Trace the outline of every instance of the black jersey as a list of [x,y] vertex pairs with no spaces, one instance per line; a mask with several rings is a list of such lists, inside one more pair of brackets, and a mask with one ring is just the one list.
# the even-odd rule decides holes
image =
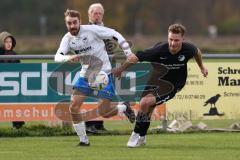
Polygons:
[[[181,50],[176,54],[171,54],[169,50],[169,46],[168,42],[161,42],[150,48],[143,51],[138,51],[136,55],[138,57],[139,61],[144,61],[151,62],[153,66],[154,70],[159,70],[159,68],[163,68],[161,67],[157,67],[157,65],[160,65],[166,67],[168,71],[167,72],[164,76],[162,75],[157,75],[155,74],[156,79],[157,79],[162,76],[161,80],[162,79],[166,80],[170,82],[175,86],[184,85],[186,81],[187,75],[187,64],[188,60],[192,58],[197,52],[197,48],[192,44],[187,42],[183,42]],[[155,73],[163,73],[160,71],[158,72]]]

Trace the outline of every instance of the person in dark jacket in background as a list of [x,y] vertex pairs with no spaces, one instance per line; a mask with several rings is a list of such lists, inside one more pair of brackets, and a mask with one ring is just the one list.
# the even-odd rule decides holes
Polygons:
[[[5,31],[0,33],[0,55],[16,55],[16,52],[12,49],[14,49],[16,45],[16,41],[14,37],[9,33]],[[22,127],[25,123],[24,121],[13,121],[12,124],[13,128],[14,128],[18,129]],[[20,60],[11,60],[5,59],[7,60],[3,59],[5,60],[0,60],[0,63],[20,63]]]

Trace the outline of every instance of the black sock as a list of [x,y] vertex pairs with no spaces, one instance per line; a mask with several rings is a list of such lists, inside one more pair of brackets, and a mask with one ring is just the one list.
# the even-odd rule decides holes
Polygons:
[[148,122],[144,122],[143,128],[144,128],[140,134],[140,136],[145,136],[147,133],[148,129],[150,125],[150,119]]
[[136,118],[136,122],[134,130],[135,133],[139,133],[140,135],[141,136],[145,136],[150,125],[150,118],[149,114],[145,113],[138,113],[137,117]]

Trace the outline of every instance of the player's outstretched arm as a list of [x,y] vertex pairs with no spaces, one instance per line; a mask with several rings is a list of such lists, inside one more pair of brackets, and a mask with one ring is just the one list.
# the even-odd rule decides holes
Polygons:
[[54,58],[55,62],[79,62],[80,60],[80,56],[76,55],[64,55],[60,53],[57,53],[55,56],[55,60]]
[[202,53],[201,52],[199,48],[197,54],[194,55],[194,57],[200,69],[202,74],[203,74],[204,77],[207,77],[208,73],[208,69],[203,65],[202,57]]
[[120,67],[116,68],[113,69],[112,72],[114,76],[120,78],[123,71],[124,71],[132,65],[138,62],[138,59],[136,55],[132,53],[133,54],[130,54],[127,58],[127,59]]
[[59,47],[55,55],[55,59],[54,57],[55,62],[66,62],[71,61],[71,59],[75,58],[71,56],[73,55],[66,55],[69,51],[69,37],[67,33],[62,39]]

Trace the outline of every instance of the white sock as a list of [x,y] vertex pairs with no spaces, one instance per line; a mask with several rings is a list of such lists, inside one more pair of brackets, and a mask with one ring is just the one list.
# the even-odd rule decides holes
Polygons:
[[79,137],[80,141],[80,142],[89,143],[86,133],[85,123],[83,122],[81,122],[77,124],[73,124],[73,127]]
[[125,104],[118,104],[117,107],[119,113],[121,113],[125,112],[127,107],[126,106]]

